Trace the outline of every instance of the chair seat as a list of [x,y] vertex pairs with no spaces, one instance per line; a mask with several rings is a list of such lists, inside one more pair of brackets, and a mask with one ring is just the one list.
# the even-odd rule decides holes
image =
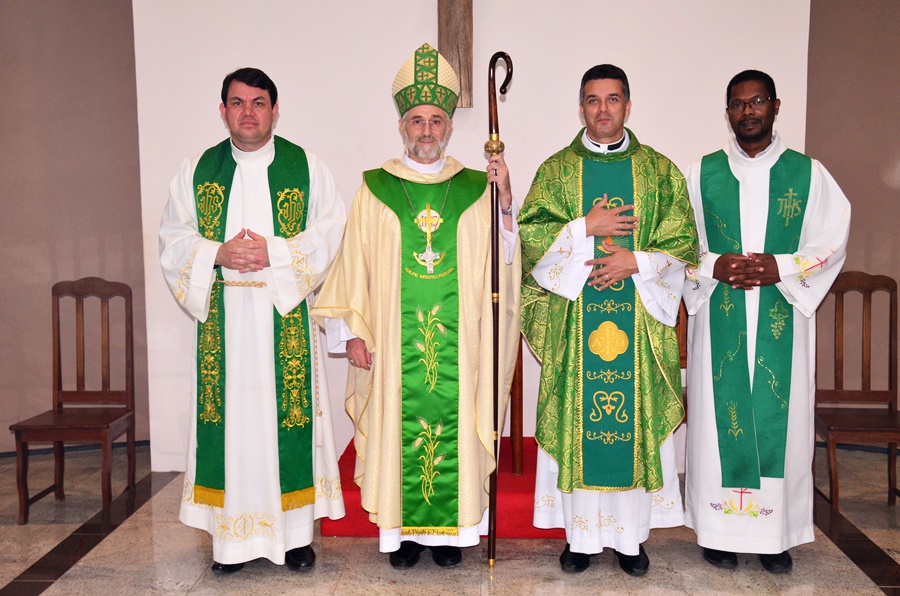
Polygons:
[[69,407],[60,411],[54,410],[46,411],[31,418],[13,424],[9,426],[11,432],[49,430],[62,427],[78,430],[101,430],[114,426],[118,422],[126,421],[133,416],[133,412],[121,407],[95,407],[73,408]]
[[863,433],[895,433],[900,432],[900,413],[890,413],[884,409],[840,408],[826,408],[818,407],[816,411],[816,425],[817,429],[836,434]]

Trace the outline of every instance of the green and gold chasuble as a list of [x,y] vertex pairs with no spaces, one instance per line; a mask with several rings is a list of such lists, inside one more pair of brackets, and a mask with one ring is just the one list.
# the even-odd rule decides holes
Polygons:
[[458,446],[460,378],[459,365],[459,288],[457,250],[458,223],[461,215],[481,197],[486,187],[486,173],[464,169],[445,183],[421,184],[403,180],[380,168],[364,173],[365,182],[374,196],[397,215],[401,237],[400,295],[402,470],[402,533],[457,535],[459,523],[459,465]]
[[[273,308],[276,395],[278,416],[279,469],[283,511],[315,503],[312,469],[312,396],[310,365],[311,360],[306,301],[283,317]],[[205,322],[198,323],[197,340],[197,431],[196,474],[193,500],[197,503],[223,508],[225,496],[225,432],[226,400],[224,280],[219,266],[210,299],[209,315]],[[275,157],[268,170],[275,236],[293,238],[305,229],[308,208],[310,179],[307,159],[303,148],[275,136]],[[236,166],[229,139],[202,154],[194,174],[195,199],[200,233],[206,239],[224,243],[228,201]]]
[[[744,290],[734,290],[726,283],[718,283],[711,296],[709,305],[710,327],[713,388],[723,487],[760,488],[761,477],[783,478],[786,446],[793,349],[793,309],[775,285],[756,288],[760,292],[758,313],[749,313],[758,319],[753,380],[751,387],[747,348],[747,314]],[[768,206],[759,205],[759,209],[768,209],[764,252],[771,254],[789,254],[797,251],[810,188],[811,158],[787,149],[771,169]],[[727,154],[721,150],[702,158],[700,184],[709,250],[717,254],[733,253],[744,254],[741,238],[740,187],[729,166]],[[758,429],[764,429],[765,440],[758,440]]]
[[[536,436],[539,445],[559,464],[558,488],[569,493],[574,489],[605,491],[661,488],[663,482],[659,448],[683,418],[679,354],[675,330],[647,314],[630,277],[601,292],[586,285],[575,302],[541,288],[530,274],[568,223],[581,217],[606,193],[610,208],[632,203],[641,222],[632,236],[611,238],[614,244],[631,250],[664,253],[694,266],[698,263],[696,228],[683,176],[667,158],[639,142],[632,132],[626,152],[599,155],[583,147],[581,131],[569,146],[542,163],[518,219],[523,251],[522,330],[541,363]],[[602,238],[596,238],[595,256],[602,256]]]

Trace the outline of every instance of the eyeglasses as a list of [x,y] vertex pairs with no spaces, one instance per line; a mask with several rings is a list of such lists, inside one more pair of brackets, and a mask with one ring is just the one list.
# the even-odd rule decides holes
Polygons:
[[737,99],[732,100],[726,107],[727,110],[734,113],[742,112],[745,108],[745,106],[750,106],[753,111],[758,111],[767,103],[773,99],[769,97],[764,98],[760,97],[755,97],[748,101]]
[[437,118],[426,120],[422,118],[413,118],[409,120],[405,120],[414,128],[423,130],[426,124],[431,126],[431,128],[439,130],[446,127],[446,121],[442,119]]

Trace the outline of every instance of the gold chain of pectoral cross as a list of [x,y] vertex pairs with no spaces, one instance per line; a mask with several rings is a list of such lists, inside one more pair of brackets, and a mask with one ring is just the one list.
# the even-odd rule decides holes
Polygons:
[[430,203],[426,203],[425,210],[417,214],[403,179],[401,177],[400,181],[411,210],[415,217],[414,221],[418,227],[425,232],[426,240],[426,249],[421,253],[412,253],[418,263],[426,266],[429,274],[434,273],[434,265],[442,261],[444,254],[439,252],[435,252],[432,248],[432,233],[437,230],[439,226],[443,221],[441,214],[444,210],[449,194],[450,186],[452,182],[452,177],[448,180],[444,198],[440,211],[435,211],[431,209]]

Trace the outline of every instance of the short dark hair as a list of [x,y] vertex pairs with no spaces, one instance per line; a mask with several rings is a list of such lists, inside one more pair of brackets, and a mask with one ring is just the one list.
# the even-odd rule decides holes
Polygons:
[[726,92],[726,104],[731,101],[731,93],[734,86],[741,83],[749,81],[755,81],[763,83],[767,89],[769,96],[773,101],[777,99],[775,83],[771,76],[761,71],[755,70],[744,70],[733,77],[728,84]]
[[223,104],[227,104],[227,94],[231,83],[236,80],[249,86],[266,90],[270,96],[272,106],[276,106],[278,94],[277,89],[273,81],[261,69],[246,67],[237,70],[227,75],[223,81],[221,93],[221,99]]
[[582,78],[579,94],[579,103],[583,103],[585,87],[587,83],[593,80],[604,79],[613,79],[621,81],[626,101],[630,100],[630,89],[627,76],[621,68],[610,64],[602,64],[593,67],[586,71]]

